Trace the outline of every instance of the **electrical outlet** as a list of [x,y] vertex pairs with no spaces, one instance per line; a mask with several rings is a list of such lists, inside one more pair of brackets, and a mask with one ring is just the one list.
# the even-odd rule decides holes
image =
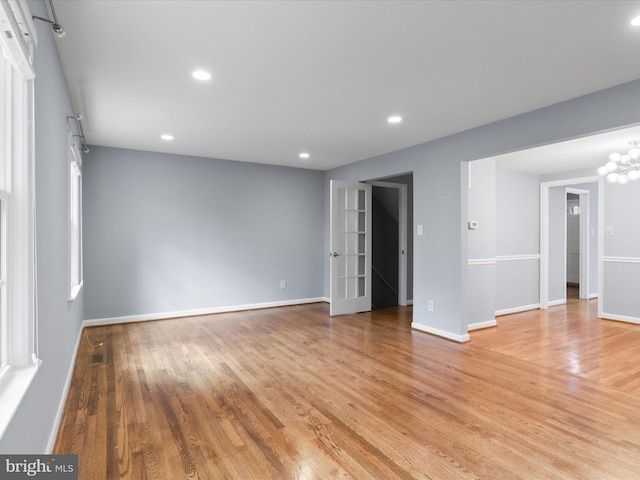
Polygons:
[[281,280],[280,283],[280,289],[286,289],[286,282],[285,280]]
[[433,300],[428,300],[427,303],[427,309],[429,312],[433,312],[434,310],[434,304]]

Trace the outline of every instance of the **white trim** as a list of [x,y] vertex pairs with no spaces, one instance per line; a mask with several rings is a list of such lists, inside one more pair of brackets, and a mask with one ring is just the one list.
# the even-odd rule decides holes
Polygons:
[[7,192],[0,189],[0,379],[2,375],[2,368],[7,362],[9,343],[2,338],[7,338],[9,326],[8,316],[9,310],[7,303],[10,297],[7,291],[7,275],[8,271],[7,264],[9,250],[8,243],[9,236],[8,233],[8,224],[9,226],[8,216],[10,212],[9,201],[9,196]]
[[548,232],[549,220],[549,187],[545,184],[541,182],[539,194],[540,209],[539,239],[540,256],[539,269],[539,305],[541,309],[548,309],[549,280],[549,236]]
[[607,313],[599,314],[599,318],[606,320],[618,321],[627,323],[640,324],[640,318]]
[[[0,28],[3,32],[7,31],[11,32],[11,35],[2,35],[1,43],[5,46],[5,52],[9,61],[25,80],[32,80],[36,77],[32,62],[33,58],[32,51],[34,46],[25,40],[34,35],[35,30],[28,7],[25,2],[19,2],[17,11],[12,8],[16,5],[15,1],[10,3],[4,1],[0,3]],[[26,25],[28,32],[23,32],[20,28],[19,23]],[[30,19],[30,23],[22,21],[22,17]],[[21,19],[16,18],[17,15]]]
[[83,286],[83,282],[82,282],[78,285],[71,286],[68,301],[70,302],[74,301],[77,297]]
[[35,34],[27,2],[6,1],[2,0],[0,4],[0,45],[7,54],[6,67],[3,72],[7,81],[6,86],[0,93],[8,103],[1,113],[7,122],[1,154],[3,167],[7,163],[5,172],[7,184],[3,186],[9,193],[6,214],[7,247],[5,267],[6,281],[6,298],[3,303],[7,306],[4,329],[2,354],[7,364],[0,371],[0,439],[5,432],[42,363],[37,357],[37,326],[35,284],[35,169],[33,121],[34,117],[34,73],[32,65],[32,51]]
[[468,265],[470,266],[489,265],[493,265],[497,264],[497,259],[495,258],[489,258],[485,259],[469,259],[468,261]]
[[[567,218],[567,193],[579,194],[579,206],[581,214],[579,221],[579,251],[580,255],[579,276],[579,299],[587,299],[590,288],[590,221],[591,214],[590,207],[590,190],[571,188],[567,187],[565,190],[565,266],[567,263]],[[566,274],[566,267],[565,270],[565,284],[567,283]]]
[[[540,309],[546,309],[550,306],[548,298],[549,290],[549,189],[553,187],[562,186],[568,186],[587,183],[598,183],[598,197],[600,204],[600,213],[602,209],[603,192],[602,185],[602,176],[596,175],[595,176],[572,178],[545,182],[540,182],[540,276]],[[602,228],[602,217],[599,212],[598,224],[600,229]],[[602,277],[600,268],[598,274],[599,279]],[[602,247],[602,241],[599,241],[599,246]]]
[[451,340],[461,343],[467,342],[471,339],[468,334],[461,335],[439,329],[422,324],[421,324],[412,321],[411,328],[417,330]]
[[510,255],[495,256],[498,262],[503,261],[508,261],[531,260],[537,260],[541,258],[541,254],[537,253],[532,254]]
[[298,305],[322,302],[328,302],[329,298],[321,297],[316,298],[298,299],[291,300],[230,306],[216,307],[201,309],[188,310],[137,315],[103,318],[85,320],[81,323],[83,327],[108,325],[158,320],[172,319],[183,317],[235,312],[239,311]]
[[[68,181],[69,181],[67,210],[68,218],[68,301],[71,302],[75,300],[82,288],[83,282],[82,215],[82,156],[74,140],[73,132],[68,131],[68,154],[69,158],[68,167]],[[74,219],[76,223],[74,226]]]
[[497,326],[497,321],[495,318],[490,320],[482,322],[478,322],[474,323],[468,325],[468,332],[473,331],[481,329],[493,327]]
[[621,263],[640,264],[640,258],[638,257],[627,257],[607,256],[603,256],[602,258],[602,262],[613,263]]
[[599,294],[597,293],[591,293],[593,294],[589,294],[587,299],[589,300],[598,298],[599,296]]
[[42,363],[39,359],[28,366],[24,367],[19,367],[8,366],[3,369],[0,381],[0,413],[0,440],[4,434],[37,372]]
[[595,176],[590,176],[574,178],[564,179],[552,181],[542,182],[540,186],[545,185],[546,188],[550,188],[558,186],[567,186],[581,184],[598,182],[602,177],[598,175],[593,175]]
[[496,310],[495,315],[498,316],[506,315],[539,309],[541,304],[532,304],[530,305],[526,305],[508,308],[506,309]]
[[78,352],[80,347],[80,343],[84,332],[84,327],[81,327],[78,335],[69,367],[66,379],[58,405],[58,407],[46,449],[46,454],[51,454],[53,451],[59,430],[72,380]]
[[567,303],[566,298],[565,299],[561,299],[550,301],[548,302],[548,306],[551,307],[562,305],[564,305]]
[[398,209],[398,301],[398,306],[407,306],[407,260],[408,252],[407,233],[408,211],[408,186],[405,184],[382,181],[367,181],[372,187],[393,188],[398,190],[398,198],[399,202]]
[[[604,185],[604,177],[600,177],[598,185],[598,260],[597,264],[598,272],[598,290],[599,294],[603,293],[604,248],[604,210],[605,206],[604,201],[605,190]],[[598,318],[603,317],[603,304],[604,302],[599,299],[597,307],[598,307]]]

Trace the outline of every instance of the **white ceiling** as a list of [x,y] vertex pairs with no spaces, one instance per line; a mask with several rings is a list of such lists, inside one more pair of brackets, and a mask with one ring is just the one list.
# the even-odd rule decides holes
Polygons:
[[[82,113],[88,144],[319,169],[323,170],[393,151],[640,78],[640,30],[629,25],[630,18],[640,14],[639,1],[331,1],[53,0],[57,15],[68,35],[56,41],[76,112]],[[205,84],[190,77],[194,69],[208,69],[214,78]],[[400,125],[387,125],[386,118],[393,113],[405,117]],[[170,143],[160,139],[161,133],[170,133],[176,138]],[[312,157],[303,161],[298,158],[300,151],[308,151]]]
[[608,156],[615,152],[625,155],[632,147],[629,142],[640,140],[640,126],[632,127],[539,147],[494,157],[497,166],[511,170],[540,175],[568,171],[587,169],[593,170],[591,174],[596,175],[598,167],[603,166],[608,160]]

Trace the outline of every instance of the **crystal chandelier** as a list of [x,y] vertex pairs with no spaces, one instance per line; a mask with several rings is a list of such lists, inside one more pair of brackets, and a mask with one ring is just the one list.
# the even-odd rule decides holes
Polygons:
[[626,154],[622,155],[618,153],[613,153],[609,155],[609,161],[603,166],[598,169],[599,174],[606,177],[608,182],[613,183],[626,184],[630,180],[636,180],[640,178],[640,141],[633,141],[628,143],[633,147]]

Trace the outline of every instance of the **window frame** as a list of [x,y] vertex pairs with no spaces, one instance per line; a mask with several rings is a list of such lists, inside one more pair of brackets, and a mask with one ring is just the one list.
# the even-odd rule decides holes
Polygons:
[[0,85],[0,115],[5,116],[0,124],[4,147],[0,150],[0,168],[2,172],[2,205],[5,210],[2,255],[4,254],[6,309],[1,328],[0,349],[4,364],[0,370],[0,438],[2,438],[42,362],[38,357],[37,346],[37,315],[35,291],[35,228],[34,91],[32,53],[38,38],[27,2],[15,0],[4,1],[0,2],[0,61],[4,63],[1,72],[4,81]]
[[8,314],[7,276],[8,244],[9,206],[9,193],[0,187],[0,378],[3,374],[7,362],[7,347],[4,339],[8,338],[8,324],[7,320]]
[[83,286],[83,263],[82,240],[82,157],[78,148],[74,140],[74,135],[69,131],[69,222],[68,220],[69,228],[68,234],[69,244],[69,299],[70,302],[76,299]]

